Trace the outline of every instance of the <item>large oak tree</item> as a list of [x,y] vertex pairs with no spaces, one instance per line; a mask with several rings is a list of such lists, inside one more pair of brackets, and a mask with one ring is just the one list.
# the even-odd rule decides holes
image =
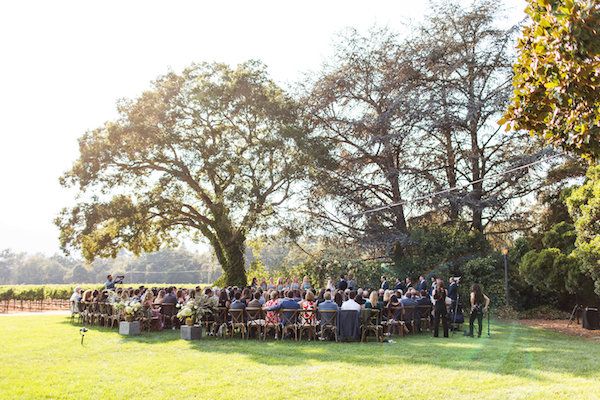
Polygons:
[[119,103],[120,118],[87,133],[80,140],[80,157],[61,179],[64,186],[74,186],[79,193],[76,205],[63,210],[56,222],[61,232],[60,239],[63,249],[79,248],[88,261],[98,257],[114,257],[122,247],[137,254],[176,243],[181,234],[188,233],[208,239],[224,272],[226,284],[246,285],[244,254],[246,238],[249,232],[269,216],[273,216],[281,205],[292,195],[294,184],[303,175],[303,165],[296,141],[302,138],[296,103],[268,77],[263,64],[248,62],[233,68],[220,64],[200,64],[189,67],[180,74],[170,73],[158,79],[151,90],[145,92],[138,99]]

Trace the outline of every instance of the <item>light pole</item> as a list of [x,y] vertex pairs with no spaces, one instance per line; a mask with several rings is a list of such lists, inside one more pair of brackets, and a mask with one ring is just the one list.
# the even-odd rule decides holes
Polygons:
[[503,246],[501,251],[503,255],[504,261],[504,276],[505,296],[505,300],[507,307],[509,304],[509,297],[508,276],[508,259],[507,255],[509,250],[507,246]]

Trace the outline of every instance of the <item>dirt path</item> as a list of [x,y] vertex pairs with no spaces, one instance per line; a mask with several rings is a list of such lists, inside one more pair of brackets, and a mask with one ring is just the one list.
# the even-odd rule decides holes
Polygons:
[[581,324],[577,324],[575,320],[568,326],[568,320],[552,320],[530,319],[528,320],[519,320],[518,322],[528,326],[541,328],[549,330],[556,331],[572,336],[576,336],[586,338],[600,343],[600,330],[589,330],[582,328]]

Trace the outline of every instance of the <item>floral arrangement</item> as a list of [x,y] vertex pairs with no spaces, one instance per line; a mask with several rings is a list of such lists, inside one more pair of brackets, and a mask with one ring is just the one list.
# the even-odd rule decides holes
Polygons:
[[183,322],[185,319],[186,324],[191,325],[198,323],[205,315],[210,314],[216,309],[218,303],[216,298],[201,294],[194,299],[191,299],[182,304],[178,304],[177,306],[181,310],[177,313],[177,317]]
[[137,300],[128,300],[130,301],[116,303],[114,307],[119,312],[123,312],[127,321],[132,321],[142,316],[142,304]]

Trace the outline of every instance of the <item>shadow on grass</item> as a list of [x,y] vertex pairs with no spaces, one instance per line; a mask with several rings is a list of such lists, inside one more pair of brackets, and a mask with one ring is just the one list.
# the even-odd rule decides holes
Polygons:
[[[566,374],[576,377],[599,376],[597,361],[600,357],[600,346],[584,340],[521,325],[503,323],[494,325],[491,337],[474,338],[464,337],[460,331],[448,338],[433,338],[430,334],[410,335],[404,338],[392,336],[393,343],[349,343],[293,341],[289,340],[279,341],[268,340],[264,342],[254,339],[247,340],[206,337],[199,341],[189,341],[189,348],[195,351],[226,356],[237,354],[246,357],[259,364],[288,366],[310,363],[342,362],[357,366],[397,366],[424,365],[453,370],[485,371],[496,374],[522,377],[537,381],[551,380],[541,372]],[[131,341],[151,345],[181,340],[179,330],[165,330],[160,332],[145,332],[138,336],[122,337],[122,341]],[[87,328],[100,332],[118,334],[115,329],[93,326]],[[71,325],[71,321],[67,319],[62,323]]]
[[247,357],[260,364],[290,366],[309,362],[326,363],[333,361],[365,366],[395,366],[426,365],[453,370],[463,370],[484,371],[497,374],[522,377],[538,381],[551,380],[540,372],[547,372],[572,375],[578,377],[589,377],[599,375],[596,361],[600,356],[600,345],[590,349],[590,342],[533,329],[517,324],[503,324],[495,326],[492,337],[472,338],[462,336],[462,331],[449,338],[433,338],[428,334],[412,335],[402,338],[393,336],[394,343],[353,343],[273,341],[264,342],[253,340],[207,338],[203,340],[190,342],[190,348],[197,351],[230,355],[236,353]]

